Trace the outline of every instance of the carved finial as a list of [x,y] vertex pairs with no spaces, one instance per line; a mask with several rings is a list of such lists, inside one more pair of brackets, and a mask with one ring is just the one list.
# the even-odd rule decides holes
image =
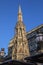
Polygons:
[[18,17],[18,21],[23,21],[22,17],[22,13],[20,5],[19,6]]
[[22,13],[21,10],[20,4],[19,6],[19,13]]

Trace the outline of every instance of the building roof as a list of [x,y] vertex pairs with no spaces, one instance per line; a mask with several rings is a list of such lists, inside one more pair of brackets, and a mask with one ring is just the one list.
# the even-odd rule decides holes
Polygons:
[[25,60],[29,60],[35,62],[43,63],[43,53],[41,53],[30,57],[26,57]]
[[43,24],[40,25],[28,32],[27,31],[27,35],[43,27]]
[[15,60],[9,59],[11,60],[8,60],[0,64],[3,65],[3,64],[6,65],[7,64],[8,65],[12,64],[13,65],[35,65],[33,63],[29,63],[21,61]]

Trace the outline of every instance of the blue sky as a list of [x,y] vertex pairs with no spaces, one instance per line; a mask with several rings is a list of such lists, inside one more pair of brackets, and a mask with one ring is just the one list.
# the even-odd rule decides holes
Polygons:
[[0,48],[5,48],[5,52],[8,52],[8,46],[10,39],[12,39],[15,33],[15,26],[17,22],[18,8],[20,3],[22,9],[23,19],[23,21],[26,27],[26,31],[30,31],[31,30],[39,25],[43,24],[43,0],[0,0]]

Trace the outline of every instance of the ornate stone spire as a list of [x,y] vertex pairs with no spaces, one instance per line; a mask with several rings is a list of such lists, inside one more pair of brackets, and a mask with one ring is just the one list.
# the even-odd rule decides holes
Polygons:
[[19,4],[19,6],[18,17],[18,21],[23,21],[22,14],[21,8]]
[[25,26],[22,21],[23,21],[22,16],[21,7],[19,6],[18,19],[18,21],[15,28],[16,30],[15,29],[16,33],[16,38],[15,42],[13,46],[12,57],[13,61],[14,59],[19,60],[24,60],[25,57],[30,56],[28,45],[28,42],[26,36]]

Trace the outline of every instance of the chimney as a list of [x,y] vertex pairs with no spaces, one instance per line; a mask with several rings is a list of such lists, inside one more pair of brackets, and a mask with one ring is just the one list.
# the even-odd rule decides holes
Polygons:
[[4,56],[5,54],[5,49],[3,48],[1,48],[1,56]]

